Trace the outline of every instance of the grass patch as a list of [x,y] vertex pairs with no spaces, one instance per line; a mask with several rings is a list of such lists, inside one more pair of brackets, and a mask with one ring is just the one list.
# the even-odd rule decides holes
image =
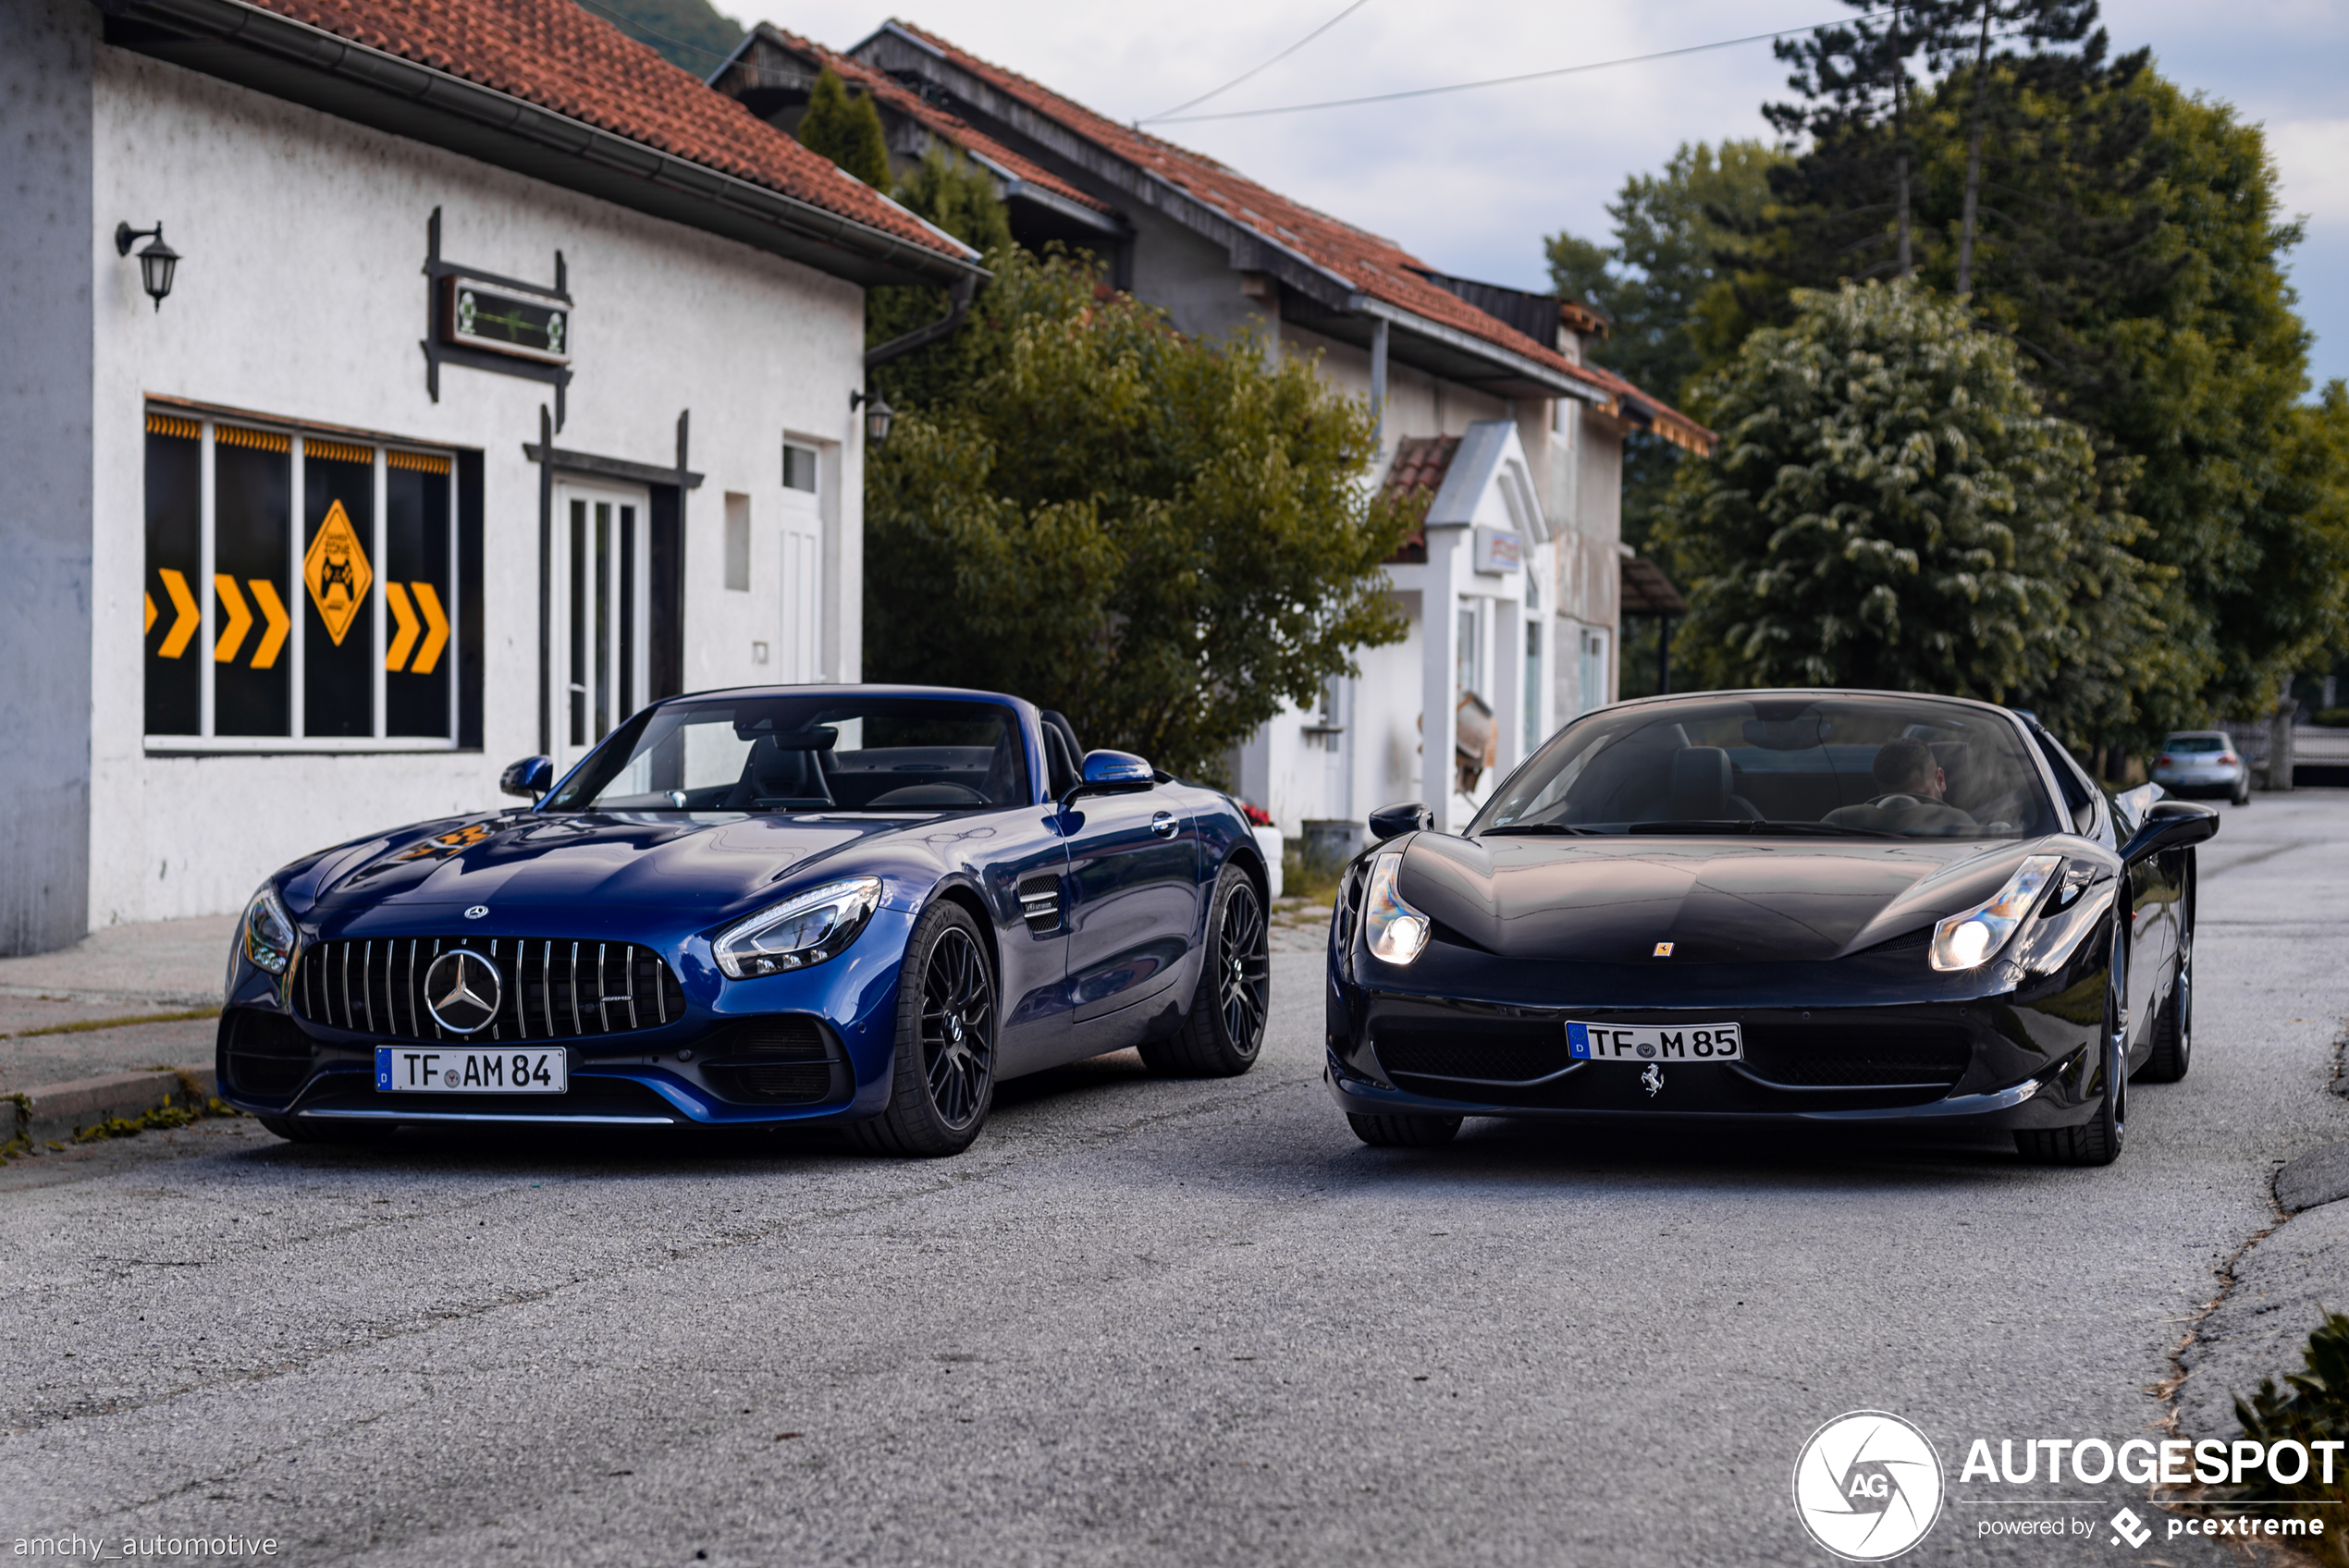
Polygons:
[[1283,858],[1283,900],[1304,898],[1315,903],[1326,905],[1334,902],[1346,864],[1342,861],[1309,860],[1297,849],[1286,849]]
[[217,1006],[60,1023],[22,1030],[1,1037],[17,1038],[99,1031],[141,1024],[194,1020],[217,1017],[222,1010]]
[[[2312,1334],[2304,1353],[2303,1370],[2286,1375],[2284,1390],[2269,1378],[2248,1401],[2237,1397],[2233,1407],[2246,1437],[2271,1446],[2279,1441],[2349,1440],[2349,1316],[2334,1312]],[[2238,1501],[2283,1504],[2289,1515],[2325,1523],[2326,1534],[2293,1542],[2324,1563],[2349,1565],[2349,1519],[2343,1519],[2340,1505],[2349,1501],[2349,1470],[2339,1462],[2343,1451],[2336,1449],[2330,1484],[2321,1479],[2325,1467],[2312,1461],[2302,1482],[2285,1485],[2268,1476],[2239,1490]]]

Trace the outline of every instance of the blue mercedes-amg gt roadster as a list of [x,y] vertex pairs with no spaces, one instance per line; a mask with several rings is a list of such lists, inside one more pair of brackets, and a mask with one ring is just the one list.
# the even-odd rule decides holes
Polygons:
[[1131,1046],[1166,1074],[1236,1075],[1254,1064],[1268,1012],[1267,871],[1242,813],[1226,795],[1177,781],[1127,753],[1081,750],[1067,720],[1015,697],[930,687],[753,688],[670,698],[638,712],[558,781],[544,756],[509,767],[502,786],[531,806],[416,825],[316,852],[270,876],[252,899],[235,939],[216,1048],[221,1096],[291,1141],[358,1142],[435,1122],[658,1126],[838,1123],[875,1153],[953,1155],[978,1135],[999,1081]]

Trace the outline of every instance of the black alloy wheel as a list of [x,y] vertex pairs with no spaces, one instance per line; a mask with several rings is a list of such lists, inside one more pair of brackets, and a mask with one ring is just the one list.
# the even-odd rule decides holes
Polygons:
[[1356,1135],[1366,1145],[1383,1147],[1431,1147],[1449,1143],[1461,1128],[1462,1118],[1410,1115],[1366,1115],[1347,1112],[1347,1120]]
[[2183,931],[2171,984],[2155,1024],[2154,1042],[2148,1060],[2136,1075],[2143,1082],[2164,1084],[2182,1080],[2191,1068],[2193,1004],[2192,966],[2194,934],[2194,904],[2191,871],[2183,902]]
[[1155,1072],[1173,1076],[1234,1076],[1248,1072],[1261,1053],[1269,1011],[1269,929],[1262,900],[1252,878],[1237,864],[1226,864],[1215,884],[1211,910],[1210,937],[1196,990],[1183,1024],[1172,1037],[1144,1043],[1139,1048],[1146,1064]]
[[959,1153],[976,1139],[991,1107],[996,1036],[995,996],[990,962],[972,917],[954,903],[940,901],[922,917],[908,943],[900,980],[896,1048],[889,1104],[880,1115],[852,1126],[852,1135],[870,1152],[904,1157],[931,1158]]
[[2116,933],[2113,965],[2109,977],[2099,1074],[2102,1088],[2092,1117],[2078,1125],[2059,1128],[2018,1130],[2014,1134],[2019,1154],[2027,1163],[2085,1168],[2111,1164],[2120,1157],[2125,1139],[2128,1082],[2127,1071],[2126,1016],[2123,1005],[2126,953]]

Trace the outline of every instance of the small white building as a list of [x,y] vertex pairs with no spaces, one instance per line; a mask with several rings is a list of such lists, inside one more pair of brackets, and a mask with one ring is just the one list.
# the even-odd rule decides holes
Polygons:
[[690,688],[859,677],[865,288],[972,277],[972,253],[567,0],[13,0],[0,8],[0,137],[11,150],[0,237],[0,533],[10,552],[0,591],[0,954],[59,947],[98,925],[235,910],[268,869],[307,851],[400,822],[493,805],[500,766],[534,752],[568,763],[648,699]]

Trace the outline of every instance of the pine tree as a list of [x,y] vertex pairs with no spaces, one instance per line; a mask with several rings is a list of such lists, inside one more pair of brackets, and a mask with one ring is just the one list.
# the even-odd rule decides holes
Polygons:
[[819,73],[796,136],[802,144],[875,189],[886,190],[892,181],[886,140],[878,109],[868,93],[852,96],[842,78],[828,67]]

